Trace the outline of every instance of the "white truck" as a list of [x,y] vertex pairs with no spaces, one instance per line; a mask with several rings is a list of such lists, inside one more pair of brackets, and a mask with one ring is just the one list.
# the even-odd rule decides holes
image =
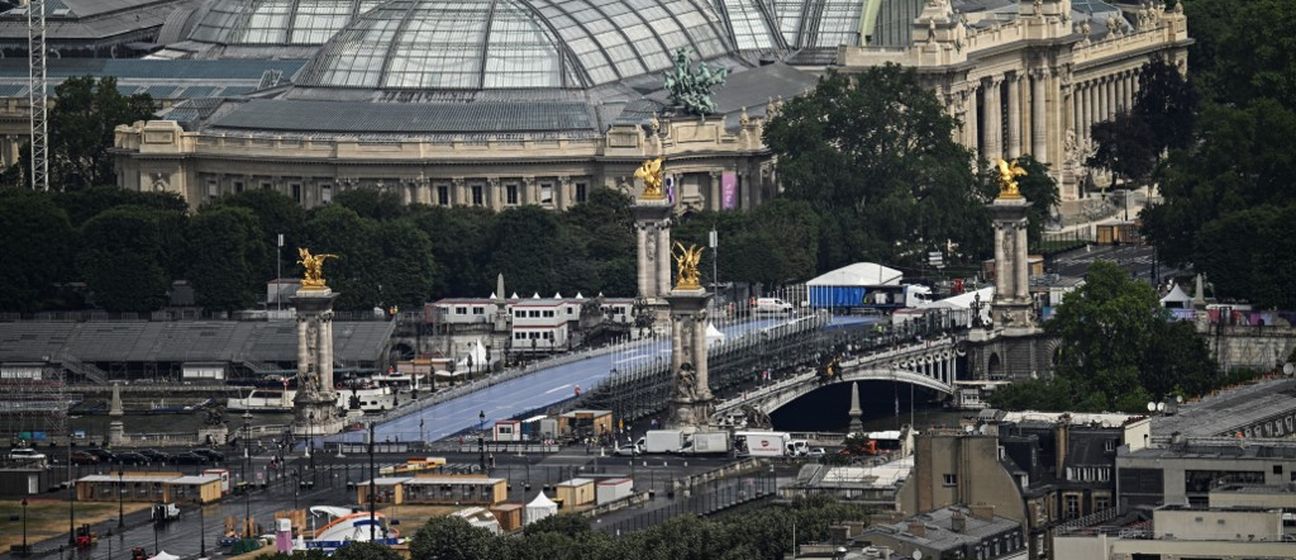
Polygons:
[[643,453],[651,454],[672,453],[676,453],[683,449],[685,442],[685,438],[683,432],[679,430],[649,430],[643,438],[641,438],[637,444]]
[[804,440],[793,440],[788,432],[761,431],[741,431],[734,434],[734,444],[740,456],[771,457],[780,457],[784,456],[799,457],[806,456],[809,452],[809,444]]
[[715,454],[727,454],[730,449],[730,434],[725,431],[699,431],[689,436],[680,452],[681,454],[692,455]]

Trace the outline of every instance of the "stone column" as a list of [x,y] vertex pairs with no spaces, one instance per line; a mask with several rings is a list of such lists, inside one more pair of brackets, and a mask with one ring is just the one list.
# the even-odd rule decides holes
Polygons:
[[657,297],[656,288],[655,268],[652,264],[656,257],[655,246],[650,249],[649,244],[650,235],[655,242],[656,235],[651,224],[646,222],[636,222],[637,248],[637,280],[638,296],[648,298]]
[[500,181],[498,177],[489,177],[483,187],[483,202],[486,207],[494,211],[499,211],[503,209],[502,198],[499,191],[500,187]]
[[333,315],[332,309],[319,313],[319,327],[318,331],[321,359],[319,366],[320,385],[326,394],[335,394],[334,369],[334,358]]
[[1046,81],[1048,77],[1047,71],[1039,68],[1032,76],[1032,94],[1031,98],[1032,114],[1031,121],[1032,155],[1037,161],[1050,162],[1047,152],[1047,140]]
[[992,319],[996,328],[1010,328],[1020,334],[1034,330],[1033,310],[1029,297],[1029,276],[1025,231],[1029,202],[1022,197],[1006,198],[1001,197],[994,200],[989,206],[995,229],[996,281],[996,293],[991,304]]
[[300,289],[292,299],[297,315],[298,343],[297,390],[293,403],[294,409],[293,434],[320,436],[339,432],[343,426],[343,418],[339,413],[337,405],[337,395],[333,388],[332,305],[338,295],[326,287]]
[[657,232],[658,239],[656,247],[658,253],[657,260],[658,264],[657,273],[657,293],[663,295],[671,291],[671,251],[670,218],[666,217],[659,221]]
[[980,138],[978,122],[979,116],[977,94],[979,90],[979,86],[973,86],[969,88],[967,98],[965,102],[967,107],[964,145],[971,149],[975,152],[980,153]]
[[535,177],[526,177],[522,179],[520,187],[521,191],[520,196],[520,201],[522,205],[532,205],[538,203],[538,195]]
[[451,182],[450,197],[452,206],[463,206],[467,205],[467,201],[465,199],[465,179],[462,177],[454,177]]
[[1001,92],[1002,78],[992,77],[983,86],[984,124],[985,130],[983,131],[984,143],[982,153],[986,159],[992,162],[996,162],[1003,157],[1001,140],[1002,124],[1002,108],[1000,90]]
[[1008,98],[1007,103],[1008,116],[1007,135],[1007,150],[1009,158],[1015,159],[1021,155],[1021,82],[1018,75],[1014,74],[1007,79]]
[[1105,112],[1104,120],[1111,120],[1118,111],[1116,77],[1110,75],[1105,82],[1106,92],[1106,98],[1107,108]]
[[706,335],[708,322],[707,314],[705,310],[699,312],[692,318],[693,324],[693,345],[695,356],[701,356],[695,362],[697,382],[696,390],[699,400],[704,402],[712,400],[712,396],[709,386],[709,371],[707,357]]
[[1016,252],[1014,256],[1014,272],[1016,276],[1014,284],[1016,292],[1014,297],[1020,302],[1030,302],[1029,285],[1029,268],[1027,226],[1026,221],[1019,221],[1011,226],[1009,234],[1015,236],[1014,245]]
[[1085,82],[1079,89],[1078,103],[1080,115],[1077,127],[1077,139],[1086,138],[1090,136],[1090,122],[1091,108],[1090,104],[1091,96],[1091,84]]
[[721,173],[716,171],[712,171],[708,173],[710,182],[709,189],[709,193],[708,208],[713,211],[718,211],[722,209]]
[[1128,110],[1128,75],[1122,72],[1116,77],[1117,112],[1123,112]]
[[669,304],[672,329],[672,353],[671,360],[674,383],[671,412],[668,422],[669,427],[690,433],[709,424],[712,406],[712,397],[708,382],[707,351],[705,343],[707,317],[706,308],[711,295],[704,290],[680,290],[676,289],[665,296]]
[[1109,102],[1109,91],[1107,77],[1098,79],[1095,98],[1096,99],[1097,111],[1095,122],[1103,122],[1108,120]]
[[1002,224],[998,223],[992,224],[994,235],[995,279],[996,295],[1009,293],[1009,289],[1010,283],[1013,278],[1009,272],[1006,248],[1005,232]]

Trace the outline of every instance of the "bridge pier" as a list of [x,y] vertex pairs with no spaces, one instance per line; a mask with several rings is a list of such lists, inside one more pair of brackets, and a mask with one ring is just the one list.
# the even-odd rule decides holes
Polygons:
[[670,306],[672,345],[671,363],[675,387],[668,426],[675,429],[694,431],[709,424],[714,400],[709,383],[708,358],[706,340],[708,317],[706,309],[711,294],[700,288],[693,290],[682,290],[678,288],[665,297]]

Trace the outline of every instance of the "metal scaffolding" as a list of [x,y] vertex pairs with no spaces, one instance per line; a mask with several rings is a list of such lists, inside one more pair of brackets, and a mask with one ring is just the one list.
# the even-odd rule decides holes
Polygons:
[[49,191],[49,182],[47,104],[46,41],[46,19],[45,0],[31,0],[28,9],[29,45],[29,92],[31,152],[30,156],[31,168],[30,175],[32,190]]

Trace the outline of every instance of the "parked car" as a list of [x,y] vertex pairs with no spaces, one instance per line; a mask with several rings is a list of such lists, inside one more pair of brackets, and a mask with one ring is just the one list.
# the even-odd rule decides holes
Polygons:
[[34,462],[39,461],[44,461],[48,458],[43,454],[31,448],[16,448],[11,450],[7,458],[12,461]]
[[153,462],[157,463],[164,462],[168,459],[168,455],[157,450],[151,449],[142,449],[137,452],[147,458],[148,462]]
[[208,460],[207,456],[192,452],[181,452],[169,456],[166,462],[177,465],[203,465],[207,464]]
[[191,450],[192,453],[201,455],[207,458],[211,463],[219,463],[224,462],[225,458],[224,454],[212,449],[204,448],[199,448]]
[[70,460],[73,464],[80,465],[95,465],[101,462],[99,458],[95,455],[86,451],[79,451],[81,450],[72,452]]
[[109,463],[115,462],[116,455],[112,452],[104,449],[93,448],[85,450],[85,452],[95,456],[100,462]]
[[821,447],[817,447],[809,450],[807,454],[808,457],[823,457],[827,454],[825,449]]
[[614,455],[619,456],[638,456],[641,452],[638,446],[633,443],[629,443],[617,447],[613,452]]
[[117,463],[121,465],[143,465],[149,463],[150,459],[144,455],[137,452],[129,451],[116,454],[115,458]]

